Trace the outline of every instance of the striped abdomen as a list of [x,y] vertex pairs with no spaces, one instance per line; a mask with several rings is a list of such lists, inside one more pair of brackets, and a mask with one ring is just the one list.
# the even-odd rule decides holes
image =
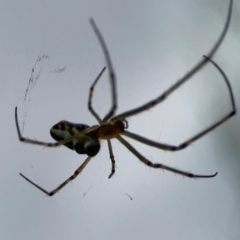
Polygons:
[[[75,151],[80,154],[86,154],[89,156],[94,156],[99,152],[100,148],[100,143],[98,139],[95,134],[90,133],[88,133],[76,138],[75,139],[64,144],[67,147]],[[56,124],[51,128],[50,133],[53,138],[58,142],[67,139],[75,134],[79,133],[84,130],[88,128],[89,128],[89,126],[84,124],[76,124],[66,121],[60,121],[60,122]]]

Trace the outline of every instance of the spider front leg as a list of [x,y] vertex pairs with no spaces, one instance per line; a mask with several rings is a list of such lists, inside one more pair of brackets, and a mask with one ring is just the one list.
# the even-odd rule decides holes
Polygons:
[[113,67],[109,52],[107,48],[106,44],[102,36],[93,19],[91,17],[90,22],[94,32],[97,37],[103,51],[107,65],[108,70],[109,74],[109,78],[111,87],[112,97],[112,105],[109,111],[103,119],[103,122],[105,122],[109,120],[115,113],[117,109],[117,97],[116,80],[116,76]]
[[21,176],[30,183],[43,192],[49,196],[53,196],[55,194],[66,185],[71,181],[75,179],[82,171],[86,166],[92,158],[93,157],[88,157],[79,168],[75,171],[73,175],[66,180],[56,188],[53,190],[49,192],[44,189],[38,185],[33,182],[25,176],[24,175],[20,173],[20,177]]
[[228,13],[225,25],[221,34],[216,43],[212,48],[206,58],[202,60],[198,63],[188,72],[179,80],[168,89],[162,94],[156,98],[134,109],[127,111],[116,116],[111,119],[112,123],[113,122],[120,120],[122,121],[127,118],[133,116],[150,109],[154,107],[162,102],[167,99],[168,95],[169,96],[182,85],[192,78],[196,73],[206,65],[209,61],[208,59],[211,59],[223,41],[224,37],[225,37],[230,24],[231,17],[232,13],[232,10],[233,0],[230,0],[229,3]]
[[153,163],[146,158],[142,155],[128,142],[123,138],[120,136],[118,136],[117,139],[130,151],[142,162],[148,166],[154,168],[161,168],[161,169],[170,171],[174,173],[178,174],[191,178],[211,178],[216,176],[217,175],[217,171],[215,174],[209,175],[201,175],[195,174],[188,172],[176,169],[176,168],[169,167],[169,166],[158,163]]
[[204,58],[211,62],[216,68],[220,73],[224,79],[229,91],[230,98],[232,106],[232,109],[230,113],[229,113],[224,117],[220,120],[211,126],[201,132],[188,140],[182,143],[177,146],[159,143],[148,139],[139,135],[132,133],[128,131],[124,131],[122,134],[135,140],[147,145],[161,149],[169,151],[176,151],[181,150],[185,148],[194,142],[213,130],[228,120],[236,114],[236,109],[234,97],[230,83],[226,75],[220,67],[214,61],[209,58],[205,56],[204,57]]
[[88,109],[97,120],[99,123],[100,125],[102,121],[101,119],[94,109],[93,110],[92,103],[92,99],[95,86],[103,73],[105,71],[106,67],[105,66],[97,77],[94,82],[91,86],[89,92],[88,105]]
[[[92,99],[95,86],[100,78],[106,67],[103,68],[103,69],[98,76],[91,86],[89,91],[88,108],[89,110],[95,118],[96,118],[100,125],[102,125],[106,124],[109,120],[115,113],[117,109],[117,100],[116,77],[110,55],[105,42],[102,36],[93,19],[91,17],[90,22],[90,23],[97,38],[100,44],[103,51],[104,55],[106,61],[109,74],[109,77],[111,89],[112,103],[111,107],[109,111],[102,120],[93,108],[92,105]],[[111,161],[112,165],[112,169],[110,174],[109,177],[110,178],[114,175],[115,171],[115,160],[114,156],[110,139],[107,139],[108,145],[109,154]]]

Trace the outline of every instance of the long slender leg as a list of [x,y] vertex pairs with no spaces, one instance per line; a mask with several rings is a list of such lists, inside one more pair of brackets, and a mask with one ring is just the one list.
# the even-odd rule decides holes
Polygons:
[[142,162],[148,166],[154,168],[159,168],[167,170],[190,178],[209,178],[214,177],[217,175],[217,171],[215,174],[209,175],[200,175],[187,172],[179,170],[175,168],[170,167],[159,163],[153,163],[146,158],[137,151],[133,146],[120,136],[118,136],[117,139]]
[[67,139],[57,142],[53,143],[49,143],[35,140],[23,137],[20,131],[18,120],[17,111],[17,107],[15,107],[15,120],[18,136],[20,141],[27,143],[33,144],[40,145],[48,147],[57,147],[73,140],[78,137],[87,133],[91,132],[96,129],[100,127],[98,126],[93,126],[87,129],[82,131],[83,132],[78,133]]
[[104,40],[93,19],[91,17],[90,22],[90,23],[97,37],[103,51],[109,73],[109,77],[111,86],[112,94],[112,105],[109,111],[103,119],[104,122],[111,118],[114,115],[117,108],[117,101],[116,78],[111,60],[110,55]]
[[172,151],[176,151],[184,149],[192,143],[208,133],[216,128],[232,117],[236,114],[236,110],[234,97],[230,83],[226,75],[220,67],[213,61],[209,58],[205,56],[204,56],[207,60],[211,62],[219,71],[222,75],[225,81],[229,91],[232,107],[232,111],[216,123],[211,126],[193,137],[177,146],[164,144],[153,141],[136,134],[126,131],[125,130],[122,134],[135,140],[143,143],[150,146],[165,150]]
[[188,80],[195,74],[205,65],[209,62],[207,58],[211,59],[219,47],[223,40],[226,35],[230,23],[232,12],[232,6],[233,2],[234,1],[230,0],[227,19],[223,30],[217,42],[210,51],[206,58],[202,60],[186,74],[179,80],[160,96],[146,103],[141,106],[131,110],[125,112],[116,116],[111,119],[111,122],[114,122],[118,120],[123,120],[128,117],[138,114],[151,108],[165,100],[168,96]]
[[208,57],[204,55],[203,56],[203,57],[212,63],[217,69],[221,74],[223,77],[226,83],[229,90],[229,94],[230,94],[231,101],[233,108],[235,111],[236,112],[235,102],[233,93],[231,85],[229,80],[228,79],[228,78],[224,72],[220,67],[218,64]]
[[66,180],[56,188],[53,190],[49,192],[44,189],[27,178],[27,177],[20,173],[21,176],[30,183],[43,192],[49,196],[53,196],[55,194],[67,184],[71,181],[75,179],[82,171],[86,166],[92,158],[93,157],[88,157],[79,168],[75,171],[73,175]]
[[105,70],[106,68],[105,66],[97,77],[94,82],[91,86],[89,92],[88,107],[89,110],[92,114],[97,120],[99,123],[100,125],[102,121],[101,119],[94,109],[93,110],[92,104],[92,100],[94,89],[95,86],[98,81]]
[[109,153],[112,164],[112,169],[110,174],[109,177],[110,178],[114,175],[115,171],[115,159],[113,153],[111,142],[110,140],[107,140],[108,144]]

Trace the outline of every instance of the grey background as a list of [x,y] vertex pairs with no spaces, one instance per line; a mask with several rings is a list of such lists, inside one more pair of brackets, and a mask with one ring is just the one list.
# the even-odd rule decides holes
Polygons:
[[[111,167],[106,142],[102,142],[101,152],[93,159],[79,177],[52,198],[47,197],[19,176],[19,171],[47,190],[51,190],[71,175],[86,158],[64,147],[52,149],[20,143],[17,138],[14,117],[14,107],[18,105],[19,119],[24,136],[43,141],[53,141],[49,134],[50,127],[62,119],[92,125],[97,123],[87,109],[88,88],[105,64],[102,51],[88,21],[90,17],[94,18],[108,46],[117,76],[119,113],[138,106],[157,96],[170,86],[200,60],[202,55],[207,53],[217,39],[224,25],[229,2],[225,0],[143,1],[84,0],[78,1],[1,1],[0,11],[0,82],[1,135],[0,172],[0,239],[14,239],[169,239],[199,239],[237,240],[240,236],[240,205],[239,184],[240,176],[240,119],[238,115],[208,135],[182,151],[174,153],[161,151],[130,140],[136,148],[153,162],[160,162],[184,170],[200,174],[212,174],[218,170],[218,176],[212,179],[192,180],[166,171],[151,169],[143,164],[117,141],[112,140],[117,166],[116,173],[112,179],[108,179]],[[160,142],[176,144],[187,139],[216,121],[229,112],[231,107],[227,90],[221,76],[212,66],[208,65],[162,104],[151,110],[129,119],[129,130]],[[214,58],[227,74],[231,82],[235,94],[237,107],[240,99],[239,65],[240,61],[239,2],[235,0],[231,25],[226,38]],[[110,90],[106,72],[95,90],[93,105],[102,117],[108,111],[110,104]],[[35,60],[43,55],[48,56],[39,61]],[[33,66],[32,81],[29,82]]]

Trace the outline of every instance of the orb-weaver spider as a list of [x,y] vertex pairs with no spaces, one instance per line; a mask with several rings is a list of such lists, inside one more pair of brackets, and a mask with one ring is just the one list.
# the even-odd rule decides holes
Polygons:
[[[224,29],[217,42],[212,49],[209,54],[182,78],[161,95],[141,106],[118,115],[114,117],[117,107],[117,101],[115,75],[108,50],[102,36],[94,22],[91,18],[90,23],[99,41],[105,57],[109,73],[112,95],[112,105],[109,111],[102,120],[92,107],[92,99],[94,88],[106,68],[105,66],[92,85],[89,92],[88,109],[97,120],[99,125],[90,126],[82,124],[76,124],[65,121],[61,121],[52,127],[50,131],[51,136],[58,142],[54,143],[48,143],[25,138],[21,134],[18,121],[17,112],[17,106],[15,109],[15,119],[19,140],[28,143],[46,146],[47,147],[56,147],[62,145],[64,145],[80,154],[87,154],[88,156],[81,166],[76,170],[74,174],[61,184],[55,189],[49,192],[39,186],[20,173],[20,175],[33,185],[45,193],[49,196],[52,196],[62,188],[69,182],[77,177],[89,162],[93,156],[97,155],[100,149],[100,140],[103,139],[107,140],[110,158],[112,163],[112,169],[109,178],[111,178],[115,171],[115,162],[111,143],[110,139],[116,138],[142,162],[150,167],[165,169],[172,172],[192,178],[208,178],[215,177],[217,173],[210,175],[198,175],[183,171],[158,163],[153,163],[147,159],[142,155],[123,138],[122,135],[129,137],[144,144],[161,149],[169,151],[177,151],[185,148],[195,141],[208,133],[232,117],[236,112],[234,99],[230,84],[225,74],[216,63],[211,60],[211,59],[226,35],[230,22],[232,7],[232,0],[230,3],[227,19]],[[128,126],[126,118],[136,115],[153,107],[163,101],[173,92],[201,69],[201,68],[210,61],[220,72],[226,82],[230,94],[233,110],[218,122],[186,141],[177,146],[158,143],[125,130]]]

